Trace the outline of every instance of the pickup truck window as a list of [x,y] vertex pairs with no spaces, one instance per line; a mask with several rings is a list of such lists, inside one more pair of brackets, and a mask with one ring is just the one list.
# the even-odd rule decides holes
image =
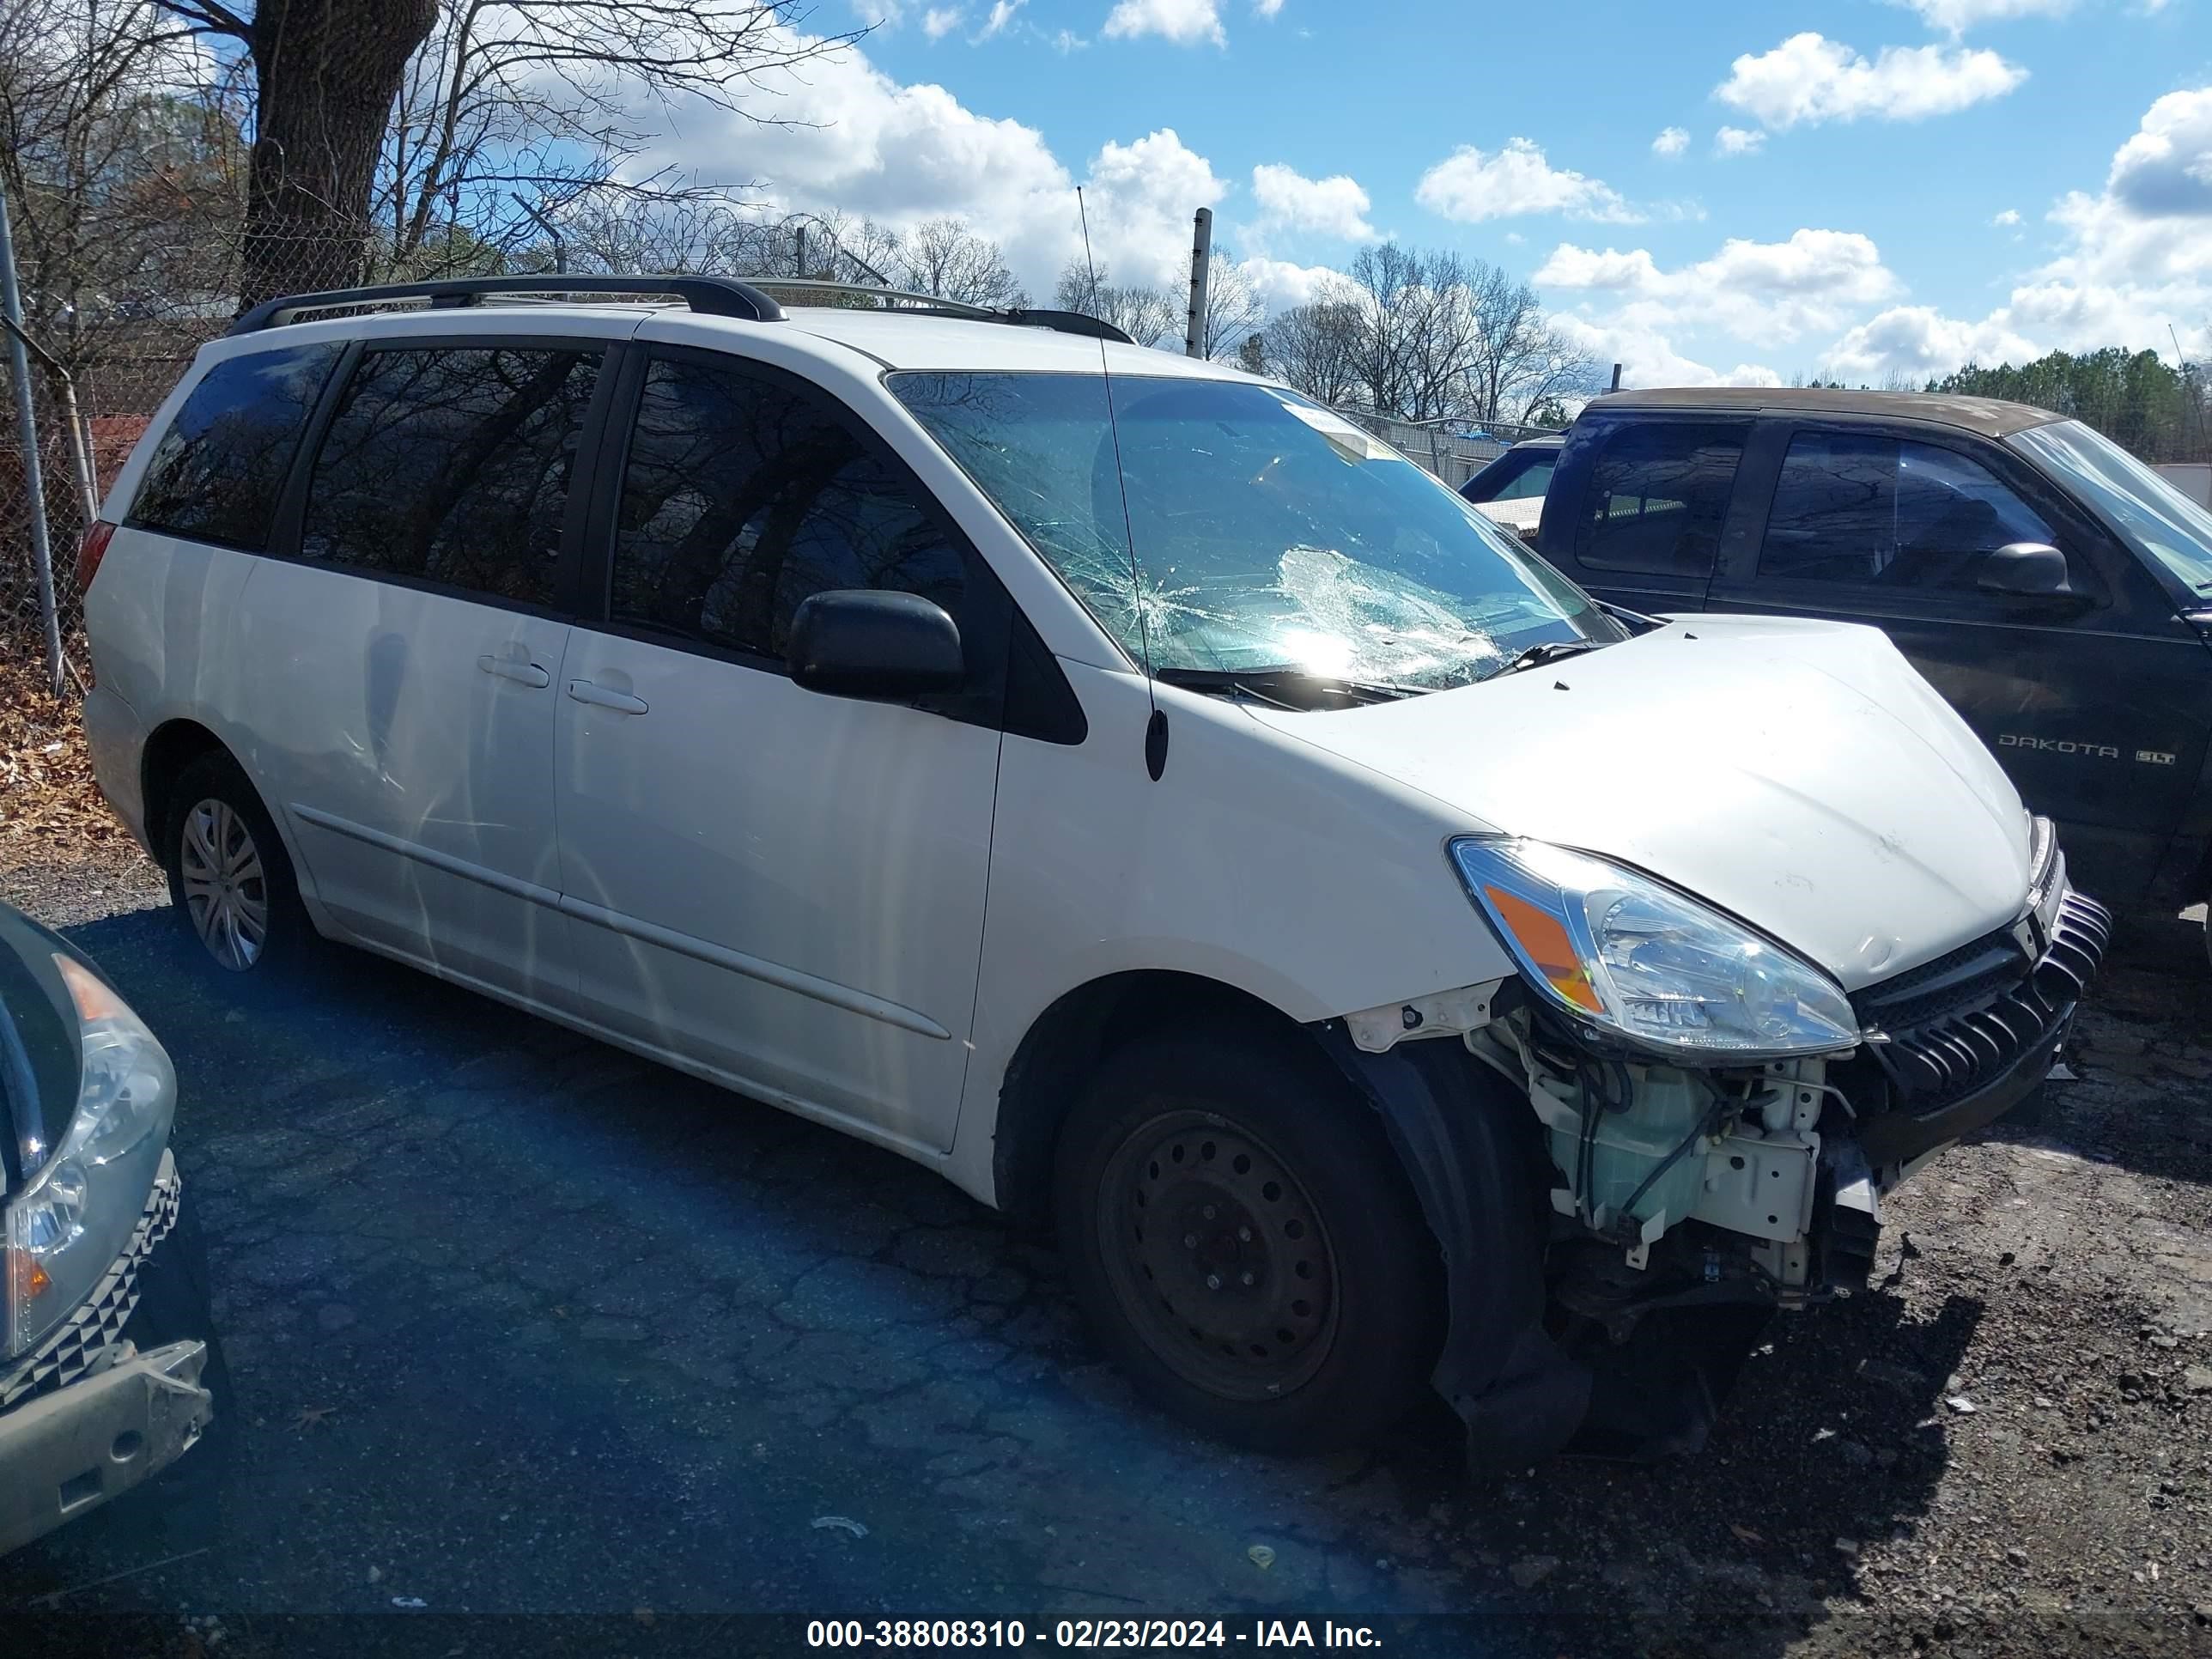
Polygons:
[[1744,437],[1740,427],[1669,423],[1629,428],[1607,439],[1592,468],[1574,545],[1577,560],[1592,568],[1702,577],[1711,575]]
[[2068,486],[2076,496],[2099,510],[2136,551],[2157,559],[2196,594],[2212,594],[2212,514],[2174,489],[2164,477],[2099,433],[2072,420],[2021,430],[2007,440],[2008,446],[2039,460],[2046,473]]
[[1802,432],[1793,438],[1779,474],[1758,565],[1762,576],[1874,586],[1972,590],[1984,556],[2010,543],[2056,544],[2055,532],[2045,520],[1979,463],[1956,451],[1913,441],[1859,433]]

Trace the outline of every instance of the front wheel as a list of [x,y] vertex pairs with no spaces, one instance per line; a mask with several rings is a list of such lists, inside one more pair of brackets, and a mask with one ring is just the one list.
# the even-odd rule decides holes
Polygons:
[[1441,1302],[1439,1254],[1377,1121],[1318,1061],[1267,1043],[1172,1036],[1142,1040],[1110,1054],[1061,1134],[1055,1202],[1063,1249],[1079,1297],[1100,1340],[1148,1400],[1194,1428],[1230,1443],[1266,1450],[1318,1450],[1367,1442],[1403,1414],[1418,1396],[1435,1359]]
[[299,897],[292,866],[274,824],[245,773],[228,754],[210,753],[190,763],[177,780],[162,848],[173,903],[189,932],[217,968],[263,979],[297,966],[308,952],[313,932]]

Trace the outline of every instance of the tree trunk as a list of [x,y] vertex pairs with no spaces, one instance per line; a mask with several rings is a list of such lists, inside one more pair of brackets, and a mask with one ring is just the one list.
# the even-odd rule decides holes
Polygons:
[[256,9],[249,44],[257,76],[256,141],[252,154],[241,258],[241,307],[282,295],[350,286],[362,281],[368,255],[370,192],[379,150],[407,62],[435,23],[437,0],[262,0]]

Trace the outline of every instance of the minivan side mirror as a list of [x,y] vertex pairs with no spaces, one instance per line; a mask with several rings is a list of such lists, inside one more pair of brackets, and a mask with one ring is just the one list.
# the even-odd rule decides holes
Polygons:
[[2060,550],[2045,543],[2016,542],[2000,546],[1984,557],[1976,583],[1982,591],[2027,597],[2074,597],[2066,558]]
[[941,606],[916,594],[868,590],[832,590],[811,595],[800,604],[794,615],[787,653],[787,669],[797,685],[820,693],[862,698],[896,699],[957,689],[967,678],[964,654],[957,624]]

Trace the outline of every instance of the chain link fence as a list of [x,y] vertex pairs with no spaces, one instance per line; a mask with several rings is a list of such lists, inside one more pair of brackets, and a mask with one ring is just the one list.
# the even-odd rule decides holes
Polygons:
[[1389,443],[1455,490],[1513,445],[1529,438],[1557,435],[1559,428],[1504,422],[1480,422],[1457,417],[1415,422],[1354,409],[1339,408],[1336,411]]
[[[93,510],[202,341],[219,334],[224,324],[194,319],[117,323],[100,341],[89,365],[70,375],[44,366],[27,349],[37,465],[21,431],[15,370],[9,353],[0,349],[0,653],[38,661],[50,676],[50,645],[58,641],[64,659],[59,691],[81,684],[85,672],[82,636],[82,611],[74,573],[77,550],[88,524],[88,485]],[[41,506],[52,569],[51,617],[36,567],[37,510]]]

